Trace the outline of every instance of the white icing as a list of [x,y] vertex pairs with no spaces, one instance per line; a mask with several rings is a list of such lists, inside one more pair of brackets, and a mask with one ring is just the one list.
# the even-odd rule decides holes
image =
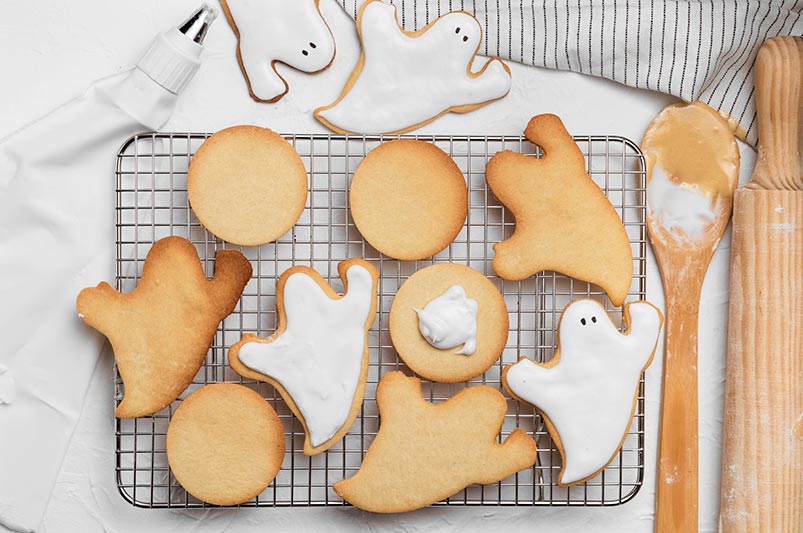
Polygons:
[[355,83],[339,102],[328,108],[317,109],[316,115],[339,129],[355,133],[375,134],[397,132],[424,122],[454,107],[485,103],[505,96],[510,90],[511,78],[500,59],[494,58],[486,62],[483,73],[475,76],[468,73],[482,36],[481,27],[475,18],[464,12],[449,13],[439,18],[423,33],[414,37],[404,32],[397,23],[395,6],[374,0],[364,6],[360,20],[360,29],[364,58],[364,64]]
[[707,227],[711,225],[717,218],[717,214],[721,200],[719,196],[714,200],[693,189],[676,184],[671,181],[662,167],[656,162],[652,169],[647,188],[647,213],[657,226],[664,228],[676,241],[681,242],[689,239],[696,240],[704,235]]
[[453,285],[444,293],[431,301],[421,310],[415,308],[419,321],[419,330],[428,343],[434,347],[443,350],[463,346],[456,354],[472,355],[476,349],[477,320],[478,304],[476,300],[467,298],[465,290],[459,285]]
[[509,367],[505,379],[507,387],[518,397],[542,411],[554,425],[562,443],[565,461],[560,481],[565,485],[587,478],[603,468],[617,451],[629,427],[640,374],[655,349],[661,325],[660,313],[651,305],[640,301],[628,306],[630,317],[630,331],[627,336],[620,333],[599,304],[590,300],[579,300],[568,305],[562,315],[559,329],[560,355],[558,363],[549,369],[526,358]]
[[12,405],[16,400],[16,383],[13,377],[7,375],[8,368],[0,363],[0,405]]
[[283,299],[286,318],[286,329],[269,343],[248,342],[239,349],[239,359],[246,366],[278,381],[291,397],[303,416],[312,446],[316,447],[326,442],[344,425],[349,415],[361,372],[366,340],[365,326],[375,297],[372,275],[365,267],[356,264],[349,267],[346,274],[347,290],[345,295],[337,299],[331,299],[311,276],[298,272],[293,274],[286,280]]
[[243,68],[247,75],[253,94],[261,100],[271,100],[285,93],[287,89],[284,81],[275,70],[273,61],[281,62],[303,72],[316,72],[328,67],[335,55],[335,44],[329,28],[318,10],[318,2],[314,0],[226,0],[226,4],[239,32],[239,50]]

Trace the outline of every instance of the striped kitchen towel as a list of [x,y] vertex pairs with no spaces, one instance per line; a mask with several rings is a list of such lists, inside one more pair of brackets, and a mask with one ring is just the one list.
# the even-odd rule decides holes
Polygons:
[[[463,10],[474,14],[486,31],[479,52],[527,64],[577,72],[608,78],[627,85],[669,93],[686,101],[701,100],[730,117],[738,135],[755,147],[757,131],[752,68],[758,49],[766,38],[782,35],[803,35],[803,0],[528,0],[391,0],[396,4],[401,24],[408,31],[418,30],[439,16],[453,10]],[[338,0],[348,14],[355,17],[364,0]]]

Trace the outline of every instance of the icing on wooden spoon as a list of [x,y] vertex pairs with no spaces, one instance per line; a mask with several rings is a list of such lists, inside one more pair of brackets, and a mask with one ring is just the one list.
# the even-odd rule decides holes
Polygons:
[[647,163],[647,225],[663,281],[665,296],[666,332],[656,493],[656,532],[676,532],[697,531],[698,474],[697,335],[700,291],[709,262],[730,218],[734,191],[738,181],[739,153],[735,138],[726,121],[714,110],[702,103],[670,105],[656,117],[647,129],[641,144]]
[[654,246],[658,240],[667,248],[695,249],[716,245],[730,217],[733,195],[738,180],[739,152],[732,131],[725,120],[715,110],[700,102],[689,104],[677,104],[667,107],[653,120],[644,136],[641,147],[647,162],[647,207],[648,225]]

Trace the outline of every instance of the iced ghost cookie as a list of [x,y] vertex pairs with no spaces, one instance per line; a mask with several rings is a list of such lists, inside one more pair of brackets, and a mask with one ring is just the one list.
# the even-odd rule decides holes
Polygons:
[[482,28],[474,17],[463,11],[447,13],[417,32],[405,32],[397,22],[396,7],[378,0],[370,0],[363,4],[357,16],[357,26],[362,46],[362,54],[338,99],[330,105],[316,109],[313,115],[326,126],[339,133],[381,134],[407,132],[432,121],[449,111],[461,113],[472,111],[506,95],[512,86],[509,68],[498,57],[491,58],[477,71],[471,68],[482,38]]
[[447,498],[473,483],[485,484],[494,483],[533,465],[536,459],[536,444],[523,430],[516,429],[500,443],[499,436],[507,409],[507,403],[500,392],[488,386],[467,387],[445,402],[435,405],[424,400],[419,380],[395,371],[383,376],[377,388],[377,400],[381,421],[379,431],[369,448],[357,473],[349,478],[335,483],[333,488],[339,496],[360,509],[380,513],[405,512],[421,508]]
[[330,30],[320,12],[318,0],[220,0],[226,17],[238,39],[237,57],[253,100],[261,102],[275,102],[282,98],[289,90],[287,83],[276,70],[276,63],[282,63],[302,72],[315,73],[326,69],[334,59],[335,43]]
[[276,476],[281,466],[285,451],[285,438],[280,418],[266,400],[249,388],[234,383],[217,383],[202,387],[183,400],[171,417],[166,436],[166,448],[169,465],[178,482],[191,494],[202,501],[217,505],[236,505],[249,500],[263,491]]
[[219,238],[238,245],[255,246],[276,240],[291,229],[303,212],[307,196],[307,173],[301,158],[286,140],[269,129],[253,126],[235,126],[217,132],[201,145],[190,162],[187,178],[188,198],[193,211],[201,223]]
[[368,367],[368,331],[376,317],[378,272],[370,264],[360,259],[351,259],[338,264],[338,270],[344,285],[344,295],[338,295],[317,272],[307,267],[297,266],[285,271],[278,281],[276,296],[279,320],[276,333],[267,339],[247,334],[229,350],[229,364],[239,374],[247,378],[267,382],[276,388],[305,429],[304,454],[311,455],[321,453],[337,443],[349,429],[361,407],[365,390]]
[[557,116],[546,114],[533,117],[524,132],[528,140],[544,149],[544,157],[539,159],[510,151],[499,152],[490,159],[486,167],[486,180],[493,193],[515,216],[515,230],[510,238],[494,245],[493,269],[500,277],[510,280],[521,280],[544,270],[556,271],[580,280],[596,284],[605,290],[613,304],[619,306],[626,298],[632,279],[632,250],[622,221],[608,199],[586,172],[582,153]]
[[542,413],[547,428],[561,455],[563,464],[557,483],[564,486],[582,483],[595,476],[610,463],[623,444],[634,414],[640,376],[652,361],[663,320],[660,311],[648,302],[635,302],[624,305],[623,318],[627,329],[624,334],[618,331],[601,305],[593,300],[576,300],[568,305],[562,313],[558,333],[558,350],[549,362],[540,364],[526,358],[504,368],[502,376],[503,387],[517,400],[531,404]]
[[468,191],[464,175],[452,158],[435,145],[423,141],[402,139],[383,143],[370,151],[357,167],[351,180],[349,197],[350,211],[356,227],[368,243],[387,256],[403,260],[424,259],[442,251],[457,237],[464,225],[468,209]]
[[185,239],[173,236],[158,240],[147,254],[138,286],[129,293],[121,294],[104,282],[95,287],[82,290],[77,297],[77,310],[83,321],[108,337],[124,384],[124,395],[114,414],[120,418],[133,418],[149,415],[167,406],[183,392],[197,373],[211,345],[219,322],[232,312],[252,273],[251,264],[239,251],[221,250],[216,253],[214,278],[207,280],[194,245]]
[[448,383],[462,382],[480,375],[499,359],[507,340],[509,325],[507,309],[502,295],[492,282],[478,271],[463,265],[449,263],[432,265],[416,272],[402,284],[393,300],[389,315],[389,330],[393,344],[404,363],[419,375],[429,380]]

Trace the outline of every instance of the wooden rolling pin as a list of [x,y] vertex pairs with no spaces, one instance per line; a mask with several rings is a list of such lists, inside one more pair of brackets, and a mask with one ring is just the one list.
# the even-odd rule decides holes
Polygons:
[[798,533],[803,531],[801,449],[803,438],[803,216],[803,165],[801,161],[801,114],[803,110],[803,37],[783,37],[766,40],[756,59],[755,78],[759,134],[758,161],[750,182],[735,193],[723,445],[720,529],[724,533],[737,532]]

